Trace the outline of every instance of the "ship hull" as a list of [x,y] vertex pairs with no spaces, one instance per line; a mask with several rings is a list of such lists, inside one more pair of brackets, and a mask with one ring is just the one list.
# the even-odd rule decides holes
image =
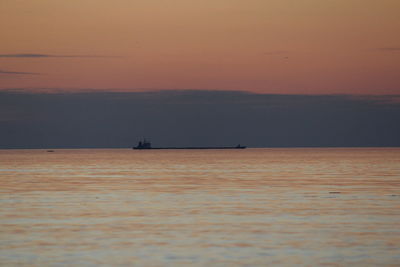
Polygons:
[[184,149],[189,150],[196,150],[215,149],[244,149],[247,147],[243,146],[239,146],[241,147],[157,147],[145,148],[133,147],[133,149],[138,150],[155,150],[153,149],[160,150],[168,150],[166,149],[174,150],[178,150],[176,149],[182,150]]

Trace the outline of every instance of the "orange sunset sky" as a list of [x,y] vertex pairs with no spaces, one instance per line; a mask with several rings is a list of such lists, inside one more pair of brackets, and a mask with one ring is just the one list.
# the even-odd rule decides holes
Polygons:
[[0,89],[64,90],[101,89],[140,91],[148,90],[177,89],[242,90],[263,93],[300,94],[400,94],[400,0],[140,0],[0,0]]

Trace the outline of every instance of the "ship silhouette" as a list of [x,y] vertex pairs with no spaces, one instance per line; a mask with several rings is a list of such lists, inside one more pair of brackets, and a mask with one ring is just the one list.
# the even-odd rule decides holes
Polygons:
[[229,147],[221,146],[216,146],[196,147],[152,147],[151,142],[143,138],[143,140],[138,142],[137,146],[133,147],[133,149],[143,150],[156,149],[245,149],[246,147],[239,144],[236,146]]

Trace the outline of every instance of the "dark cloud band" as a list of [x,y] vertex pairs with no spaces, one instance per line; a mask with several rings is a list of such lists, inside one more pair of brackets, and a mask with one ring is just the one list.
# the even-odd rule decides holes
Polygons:
[[31,93],[2,91],[0,97],[0,148],[88,147],[131,147],[139,139],[145,136],[151,139],[156,146],[172,146],[235,145],[239,143],[253,147],[365,147],[400,146],[400,125],[398,121],[400,114],[400,96],[304,95],[285,95],[255,94],[243,92],[209,91],[171,91],[128,93],[102,92],[66,93]]

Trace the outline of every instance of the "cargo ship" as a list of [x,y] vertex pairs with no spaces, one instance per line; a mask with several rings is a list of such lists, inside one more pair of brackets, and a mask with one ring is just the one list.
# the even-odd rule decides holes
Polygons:
[[222,146],[220,147],[211,146],[201,147],[152,147],[151,142],[146,140],[147,139],[143,139],[143,141],[139,141],[137,145],[138,146],[133,147],[133,149],[143,150],[156,149],[245,149],[246,147],[239,144],[237,146],[227,147]]

